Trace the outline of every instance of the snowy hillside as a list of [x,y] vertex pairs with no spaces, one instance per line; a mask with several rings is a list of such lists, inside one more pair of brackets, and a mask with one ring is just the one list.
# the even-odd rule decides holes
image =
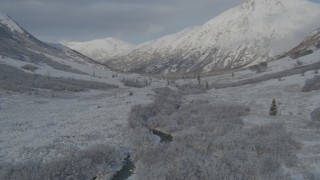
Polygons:
[[2,12],[0,12],[0,25],[4,27],[8,27],[10,30],[14,32],[15,31],[20,32],[18,33],[22,33],[24,32],[8,15]]
[[86,42],[67,42],[63,43],[64,45],[81,53],[87,56],[100,62],[104,62],[106,58],[107,59],[114,58],[120,54],[125,54],[131,51],[134,47],[135,46],[131,44],[114,38],[108,38],[104,39],[98,39]]
[[75,62],[77,66],[77,64],[82,64],[88,66],[95,66],[98,64],[91,59],[77,52],[62,45],[58,44],[46,43],[39,40],[33,36],[21,27],[13,20],[8,16],[3,13],[0,16],[0,55],[7,58],[17,60],[26,63],[32,64],[35,66],[41,67],[48,66],[56,70],[60,70],[65,71],[69,70],[74,72],[78,70],[73,69],[74,65],[70,65],[71,62]]
[[[0,144],[0,179],[14,180],[19,179],[58,179],[68,179],[69,173],[65,165],[69,164],[75,152],[79,162],[83,163],[86,158],[80,157],[95,158],[89,153],[102,160],[101,163],[89,163],[92,168],[88,168],[85,177],[83,168],[79,169],[80,175],[73,179],[93,179],[97,176],[109,179],[122,164],[124,157],[127,151],[118,147],[128,147],[126,126],[122,126],[126,121],[126,115],[132,104],[148,102],[148,93],[152,93],[150,87],[135,90],[124,86],[120,80],[124,78],[140,78],[135,75],[122,75],[112,71],[81,54],[62,45],[42,42],[37,39],[26,31],[6,15],[0,15],[0,23]],[[33,170],[22,170],[18,167],[29,167]],[[51,173],[49,169],[55,169],[56,173]],[[35,164],[42,169],[35,170]],[[76,167],[74,159],[71,166]],[[139,97],[139,98],[129,94],[129,92]],[[76,176],[74,171],[70,176]]]
[[109,60],[107,64],[115,68],[124,70],[127,66],[131,72],[148,73],[173,72],[208,72],[219,69],[226,69],[242,67],[248,64],[264,61],[271,57],[282,53],[291,49],[300,43],[311,32],[320,27],[319,19],[320,17],[320,5],[305,0],[247,0],[244,4],[226,11],[203,25],[186,29],[176,34],[171,35],[149,42],[142,44],[129,53],[117,58]]
[[319,49],[320,49],[320,28],[311,33],[304,41],[294,48],[288,52],[281,56],[289,56],[295,59],[300,57],[306,55],[310,54]]

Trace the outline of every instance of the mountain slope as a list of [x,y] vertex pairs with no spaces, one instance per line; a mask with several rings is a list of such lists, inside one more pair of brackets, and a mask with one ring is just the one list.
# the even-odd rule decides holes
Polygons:
[[320,28],[311,33],[304,41],[294,48],[288,52],[283,55],[284,56],[289,56],[293,58],[294,59],[307,55],[312,53],[316,50],[320,49]]
[[24,32],[24,30],[17,25],[16,22],[15,22],[9,17],[4,13],[0,12],[0,26],[8,28],[9,30],[13,32],[17,32],[23,34]]
[[55,91],[64,91],[77,92],[90,89],[104,89],[102,90],[117,88],[120,83],[118,80],[112,77],[113,72],[107,69],[91,59],[75,51],[60,44],[45,43],[35,38],[8,16],[2,13],[0,16],[0,91],[4,90],[12,92],[33,92],[41,89]]
[[120,54],[124,54],[130,52],[134,47],[135,46],[131,44],[114,38],[106,38],[104,39],[98,39],[86,42],[70,42],[62,43],[66,46],[79,52],[80,52],[85,55],[100,62],[104,62],[104,59],[108,59],[113,58]]
[[289,50],[299,43],[313,30],[320,27],[320,23],[318,20],[320,16],[320,6],[305,0],[247,0],[244,4],[226,11],[215,18],[200,26],[187,29],[175,34],[142,44],[129,53],[113,59],[108,59],[107,64],[112,67],[133,72],[144,73],[192,72],[207,72],[225,69],[238,68],[250,64],[268,60],[272,56],[277,55]]
[[39,40],[34,37],[20,26],[17,23],[4,13],[0,13],[0,55],[14,59],[35,64],[46,64],[56,69],[60,70],[64,70],[67,66],[61,63],[55,61],[48,56],[59,58],[66,62],[71,61],[82,64],[87,64],[89,65],[96,64],[96,62],[89,58],[75,51],[61,45],[45,43]]

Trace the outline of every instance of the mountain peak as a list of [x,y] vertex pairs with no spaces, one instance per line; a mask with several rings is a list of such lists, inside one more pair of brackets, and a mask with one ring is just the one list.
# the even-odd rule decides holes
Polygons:
[[115,60],[110,61],[109,65],[124,69],[129,66],[131,72],[148,73],[189,72],[208,72],[216,70],[238,68],[254,63],[259,63],[291,49],[305,38],[310,32],[310,31],[319,27],[320,6],[307,0],[247,0],[242,5],[229,9],[202,25],[179,32],[175,34],[166,36],[138,47],[133,52],[126,54]]
[[115,38],[110,37],[106,38],[97,39],[85,42],[70,42],[62,43],[66,46],[70,48],[80,52],[85,55],[96,60],[103,61],[103,59],[112,58],[120,54],[126,53],[131,51],[134,47],[134,45],[124,41]]
[[13,32],[16,31],[20,33],[24,33],[24,32],[20,26],[10,17],[5,13],[1,12],[0,12],[0,25],[4,26],[5,27],[6,27]]
[[[248,9],[246,8],[251,8],[255,9],[257,7],[264,7],[268,9],[275,7],[288,8],[292,7],[296,5],[301,5],[303,6],[307,4],[314,4],[312,5],[316,4],[306,0],[247,0],[243,3],[242,8]],[[303,8],[302,6],[301,8]]]

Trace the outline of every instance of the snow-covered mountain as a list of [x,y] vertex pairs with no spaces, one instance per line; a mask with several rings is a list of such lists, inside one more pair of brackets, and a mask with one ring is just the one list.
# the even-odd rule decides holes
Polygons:
[[63,46],[64,45],[46,43],[41,41],[37,39],[20,26],[14,20],[4,13],[0,12],[0,55],[10,58],[30,63],[39,64],[46,64],[55,68],[61,69],[64,65],[54,61],[50,56],[59,58],[65,61],[71,61],[83,64],[87,64],[89,65],[96,64],[96,62],[89,58],[75,51]]
[[106,63],[110,66],[122,70],[128,70],[132,72],[145,73],[184,72],[207,72],[224,69],[237,68],[267,60],[271,57],[282,53],[291,49],[303,41],[304,38],[312,31],[320,27],[320,5],[305,0],[248,0],[241,5],[226,11],[201,26],[192,27],[172,35],[169,35],[153,41],[147,42],[137,47],[131,52],[116,58],[110,59]]
[[77,51],[91,58],[101,62],[104,62],[105,59],[109,59],[114,58],[120,54],[125,54],[131,51],[134,47],[134,45],[114,38],[107,38],[103,39],[98,39],[90,41],[84,42],[64,42],[63,44],[68,47]]
[[312,53],[320,49],[320,28],[310,34],[304,41],[294,48],[288,52],[287,52],[283,55],[281,57],[285,56],[289,56],[295,59]]
[[14,21],[8,16],[4,13],[2,12],[0,12],[0,25],[1,27],[5,27],[9,29],[10,29],[10,31],[14,32],[18,32],[22,34],[24,33],[24,31],[21,27],[17,25],[15,21]]

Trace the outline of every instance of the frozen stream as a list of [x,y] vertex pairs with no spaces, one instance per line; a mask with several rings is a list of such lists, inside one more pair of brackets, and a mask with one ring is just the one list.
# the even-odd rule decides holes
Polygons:
[[[121,180],[134,179],[132,176],[134,175],[135,165],[133,161],[131,161],[130,156],[129,154],[128,156],[125,160],[124,165],[113,177],[112,180]],[[160,138],[160,143],[166,142],[165,143],[171,142],[173,138],[171,135],[163,133],[163,132],[156,130],[151,129],[151,131],[152,133]]]

